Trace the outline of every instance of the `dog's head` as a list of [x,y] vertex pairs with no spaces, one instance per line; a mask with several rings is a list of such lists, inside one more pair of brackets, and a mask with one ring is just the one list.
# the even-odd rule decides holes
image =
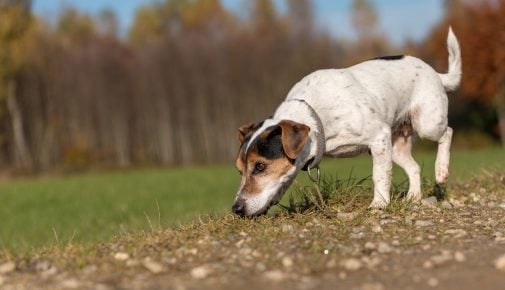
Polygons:
[[238,128],[238,138],[241,144],[236,161],[236,166],[241,175],[240,186],[232,209],[234,213],[244,216],[254,216],[266,213],[270,207],[278,202],[296,176],[299,167],[296,163],[297,158],[302,150],[308,139],[310,128],[306,125],[287,120],[276,121],[270,119],[258,124],[249,124]]

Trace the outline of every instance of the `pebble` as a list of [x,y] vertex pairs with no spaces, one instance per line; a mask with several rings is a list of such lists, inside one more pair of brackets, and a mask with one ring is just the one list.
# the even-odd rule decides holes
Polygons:
[[434,225],[432,221],[418,220],[415,222],[415,226],[422,227],[426,227]]
[[256,264],[256,270],[260,272],[262,272],[266,270],[266,266],[262,263],[260,262]]
[[433,263],[430,261],[425,261],[423,264],[423,268],[430,269],[434,267]]
[[379,257],[375,256],[373,257],[363,257],[362,260],[366,265],[369,268],[374,268],[380,264],[381,263],[381,259]]
[[58,273],[58,271],[56,267],[52,266],[51,267],[45,270],[41,271],[41,273],[40,274],[43,279],[47,279],[52,276],[53,276]]
[[266,272],[265,271],[264,276],[265,278],[272,281],[277,282],[284,280],[286,275],[281,271],[277,270],[274,270]]
[[10,261],[5,263],[4,263],[0,265],[0,274],[6,274],[11,272],[15,270],[16,266],[14,262]]
[[358,212],[352,212],[348,213],[337,213],[337,218],[346,221],[350,221],[356,218],[359,214]]
[[282,265],[287,268],[289,268],[293,266],[294,265],[293,260],[289,257],[284,257],[282,260]]
[[283,225],[281,229],[281,231],[285,233],[292,232],[293,232],[294,229],[292,225]]
[[444,254],[440,255],[433,256],[429,259],[433,262],[433,264],[437,265],[441,265],[451,260],[452,260],[453,257],[450,255],[445,255]]
[[505,203],[503,203],[499,205],[500,208],[505,209]]
[[351,259],[347,259],[342,262],[342,265],[346,270],[353,271],[359,270],[362,266],[362,262],[360,260],[353,258],[349,258]]
[[495,260],[495,266],[497,269],[505,272],[505,254],[502,255]]
[[61,282],[61,286],[63,286],[63,288],[74,289],[76,289],[80,287],[81,286],[79,281],[75,279],[66,279]]
[[125,260],[129,259],[129,254],[124,252],[118,252],[114,255],[114,259],[121,261],[125,261]]
[[361,239],[365,237],[365,234],[362,232],[358,232],[360,233],[351,233],[349,237],[352,239]]
[[451,203],[445,200],[441,203],[441,207],[446,209],[450,209],[454,206]]
[[459,208],[464,206],[464,203],[461,201],[454,199],[450,199],[450,202],[454,207]]
[[446,234],[450,234],[454,236],[456,238],[461,238],[466,236],[467,234],[467,232],[465,230],[461,229],[450,229],[443,232]]
[[48,270],[50,267],[51,269],[51,264],[47,261],[38,261],[35,266],[35,270],[38,272],[42,272]]
[[432,207],[436,205],[437,203],[437,198],[435,196],[431,196],[427,198],[421,200],[421,204],[424,206]]
[[431,277],[433,278],[429,278],[427,282],[428,285],[432,287],[434,287],[438,286],[439,282],[438,279]]
[[152,273],[155,274],[161,273],[164,270],[163,265],[157,262],[148,259],[144,261],[143,262],[143,266]]
[[377,247],[374,243],[370,242],[366,242],[364,246],[366,248],[364,249],[371,250],[375,250]]
[[383,253],[383,254],[392,252],[393,249],[388,244],[384,242],[380,242],[378,246],[378,249],[377,249],[379,253]]
[[385,289],[383,285],[379,283],[366,283],[362,285],[360,289],[363,290],[383,290]]
[[497,232],[500,235],[496,235],[496,232],[494,235],[495,241],[498,242],[505,242],[505,235],[504,237],[501,233]]
[[205,279],[211,273],[211,269],[208,266],[204,265],[192,269],[190,273],[191,277],[195,279]]
[[454,259],[458,262],[462,262],[466,261],[466,257],[463,252],[458,251],[454,253]]
[[347,273],[343,271],[339,273],[339,277],[341,280],[345,280],[347,277]]
[[126,261],[126,266],[129,267],[134,267],[139,265],[141,263],[137,260],[133,259],[130,259]]
[[374,225],[371,230],[373,231],[371,232],[377,233],[381,233],[383,232],[383,228],[380,225],[376,224],[378,225]]

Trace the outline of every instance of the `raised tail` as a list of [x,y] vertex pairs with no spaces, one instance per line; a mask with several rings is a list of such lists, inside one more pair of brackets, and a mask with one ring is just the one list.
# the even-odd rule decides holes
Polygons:
[[462,68],[461,53],[459,44],[457,39],[453,32],[452,28],[449,28],[449,31],[447,39],[447,43],[449,55],[449,64],[448,73],[444,74],[439,74],[443,85],[446,91],[453,91],[457,89],[460,84],[462,72]]

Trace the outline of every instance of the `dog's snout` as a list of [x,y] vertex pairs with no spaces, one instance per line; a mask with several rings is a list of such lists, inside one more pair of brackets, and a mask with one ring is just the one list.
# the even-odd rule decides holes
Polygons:
[[245,204],[243,200],[237,200],[232,207],[232,212],[236,214],[241,216],[245,215]]

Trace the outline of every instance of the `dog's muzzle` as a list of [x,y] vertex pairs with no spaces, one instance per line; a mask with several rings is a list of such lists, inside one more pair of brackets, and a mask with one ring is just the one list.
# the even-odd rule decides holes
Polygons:
[[245,215],[245,203],[243,199],[239,199],[233,204],[232,208],[232,212],[238,215],[243,216]]

